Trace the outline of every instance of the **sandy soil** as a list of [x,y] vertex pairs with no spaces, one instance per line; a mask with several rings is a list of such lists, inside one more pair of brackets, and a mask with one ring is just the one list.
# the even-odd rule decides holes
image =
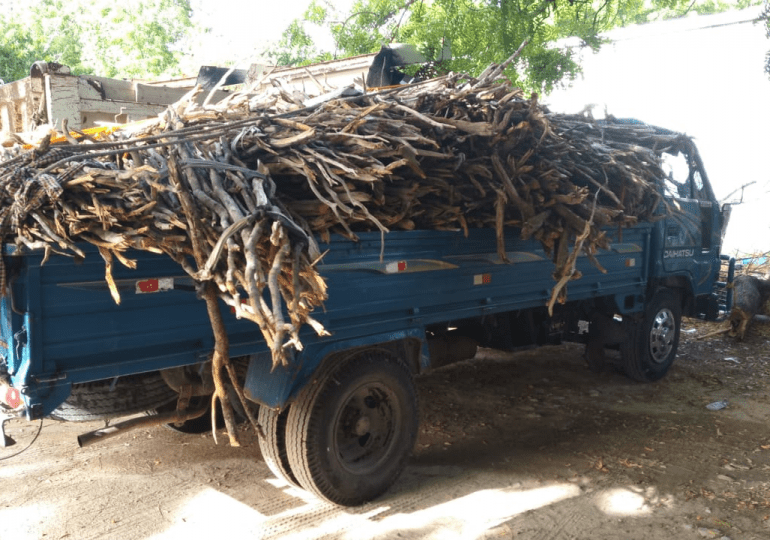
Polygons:
[[[637,384],[612,371],[593,375],[585,368],[580,345],[562,345],[509,354],[484,349],[476,359],[444,368],[419,378],[422,429],[411,463],[394,487],[381,499],[359,508],[345,509],[324,504],[272,477],[261,458],[255,436],[244,428],[242,448],[228,448],[224,434],[215,445],[211,435],[185,435],[162,428],[140,429],[80,450],[74,437],[100,424],[67,424],[46,420],[37,442],[20,455],[0,461],[0,539],[117,539],[229,537],[299,539],[334,538],[357,540],[366,538],[473,539],[698,539],[703,538],[770,539],[770,345],[760,325],[755,325],[742,343],[723,336],[695,340],[716,326],[685,320],[678,359],[666,379],[654,384]],[[0,451],[0,460],[27,446],[39,426],[13,422],[9,428],[18,445]],[[728,401],[725,409],[711,411],[705,406],[716,401]]]

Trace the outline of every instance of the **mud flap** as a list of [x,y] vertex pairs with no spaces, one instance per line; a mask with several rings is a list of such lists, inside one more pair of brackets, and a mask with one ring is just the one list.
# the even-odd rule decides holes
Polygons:
[[585,351],[585,359],[590,370],[595,373],[601,372],[607,367],[608,361],[605,351],[605,347],[622,343],[630,338],[628,333],[621,322],[604,313],[597,312],[592,315],[590,322],[590,329]]
[[255,354],[251,357],[244,384],[244,394],[250,400],[270,408],[282,408],[287,401],[293,388],[299,372],[299,366],[297,362],[291,362],[289,366],[280,365],[273,367],[272,360],[269,352]]

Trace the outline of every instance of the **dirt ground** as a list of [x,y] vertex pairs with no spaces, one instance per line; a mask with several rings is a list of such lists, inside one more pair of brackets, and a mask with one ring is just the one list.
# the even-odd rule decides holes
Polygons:
[[[484,350],[473,360],[440,369],[418,378],[421,406],[421,431],[414,454],[404,474],[384,497],[360,508],[344,509],[324,504],[273,478],[262,460],[255,435],[243,428],[244,447],[230,449],[223,434],[216,446],[211,435],[185,435],[162,428],[140,429],[80,450],[75,437],[101,424],[67,424],[46,420],[35,444],[18,456],[0,461],[0,539],[139,539],[224,537],[274,539],[559,539],[770,539],[770,342],[757,322],[742,343],[723,336],[695,340],[717,326],[685,319],[678,358],[666,379],[652,384],[637,384],[612,371],[594,374],[586,369],[580,345],[553,346],[510,354]],[[0,460],[26,447],[39,427],[14,421],[8,429],[18,444],[0,451]],[[712,412],[706,405],[725,400],[727,407]]]

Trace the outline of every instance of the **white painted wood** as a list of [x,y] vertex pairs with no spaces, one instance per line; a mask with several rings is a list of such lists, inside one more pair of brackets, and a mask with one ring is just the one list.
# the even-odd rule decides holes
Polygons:
[[45,74],[48,119],[51,124],[60,128],[63,119],[67,119],[69,127],[73,129],[81,129],[84,127],[81,122],[80,103],[77,77],[73,77],[64,75]]
[[105,101],[98,100],[84,99],[80,101],[80,109],[83,125],[86,127],[93,127],[98,120],[102,122],[107,121],[113,123],[122,123],[134,121],[157,116],[168,107],[164,105],[143,104],[131,102]]
[[8,101],[0,104],[0,133],[6,134],[9,133],[13,133],[17,132],[14,120],[15,115],[14,110],[14,101]]
[[[135,97],[135,102],[142,103],[168,105],[172,104],[178,101],[192,89],[190,88],[168,87],[138,83],[134,83],[136,92]],[[219,90],[215,94],[210,103],[217,103],[232,93]],[[197,97],[196,102],[201,103],[205,100],[209,93],[204,91]]]

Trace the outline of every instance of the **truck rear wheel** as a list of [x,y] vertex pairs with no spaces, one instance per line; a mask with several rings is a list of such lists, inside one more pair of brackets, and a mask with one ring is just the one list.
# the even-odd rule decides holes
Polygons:
[[286,441],[290,466],[301,486],[308,491],[335,504],[353,506],[372,500],[387,490],[399,476],[414,445],[418,426],[416,392],[410,370],[407,365],[386,350],[369,350],[322,370],[319,376],[305,388],[291,406],[287,420]]
[[628,326],[629,339],[621,346],[623,367],[628,377],[641,382],[650,382],[658,380],[665,376],[675,359],[680,335],[681,317],[681,307],[679,296],[671,290],[662,289],[657,291],[647,306],[641,320],[631,321]]
[[277,477],[296,487],[301,487],[294,474],[289,463],[286,445],[286,428],[289,411],[288,406],[281,411],[262,406],[259,409],[258,422],[264,433],[264,437],[259,436],[259,445],[264,460],[271,472]]

